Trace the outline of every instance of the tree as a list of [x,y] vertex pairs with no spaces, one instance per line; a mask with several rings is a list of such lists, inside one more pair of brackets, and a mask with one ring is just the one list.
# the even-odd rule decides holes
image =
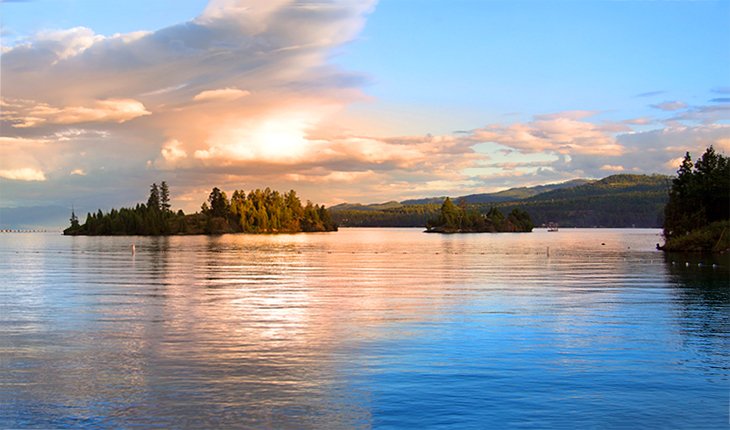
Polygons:
[[208,200],[210,211],[211,216],[216,217],[226,217],[229,212],[229,203],[226,194],[218,188],[214,187],[209,196]]
[[71,227],[72,229],[76,229],[80,227],[79,223],[78,218],[75,213],[73,206],[70,220]]
[[148,209],[155,211],[160,211],[160,192],[158,187],[156,183],[152,183],[150,190],[150,193],[147,204]]
[[670,239],[681,236],[714,222],[730,219],[730,159],[717,153],[711,145],[693,166],[689,152],[687,152],[677,172],[677,177],[673,179],[668,201],[665,207],[663,228],[665,239]]
[[160,186],[159,193],[160,204],[161,210],[165,213],[169,213],[171,205],[170,204],[170,197],[168,185],[165,181],[162,181]]
[[442,205],[441,210],[441,219],[444,225],[447,227],[455,228],[458,227],[460,215],[460,208],[453,204],[453,203],[449,197],[447,196]]

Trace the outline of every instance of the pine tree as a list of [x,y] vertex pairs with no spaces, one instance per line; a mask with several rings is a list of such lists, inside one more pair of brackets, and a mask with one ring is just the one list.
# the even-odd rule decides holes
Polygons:
[[168,185],[165,181],[162,181],[159,189],[160,201],[160,206],[163,212],[166,213],[170,212],[170,197]]
[[160,211],[160,192],[158,187],[156,183],[153,183],[150,190],[150,193],[147,204],[148,209],[154,211]]
[[79,227],[79,223],[78,218],[75,213],[73,206],[70,220],[71,227],[72,229],[76,229]]

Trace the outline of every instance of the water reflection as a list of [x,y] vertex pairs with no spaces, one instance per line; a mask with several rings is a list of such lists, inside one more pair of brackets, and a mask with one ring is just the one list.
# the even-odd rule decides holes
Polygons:
[[581,230],[551,233],[450,236],[425,235],[413,230],[346,229],[336,234],[146,238],[67,238],[32,234],[12,241],[0,236],[0,268],[10,282],[0,290],[0,399],[7,407],[0,413],[0,427],[249,427],[298,428],[411,427],[481,428],[492,425],[519,427],[634,426],[711,426],[725,424],[730,303],[726,268],[680,266],[653,249],[657,230]]

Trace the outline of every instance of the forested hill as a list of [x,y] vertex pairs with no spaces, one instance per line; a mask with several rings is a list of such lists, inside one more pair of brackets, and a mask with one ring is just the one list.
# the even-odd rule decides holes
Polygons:
[[[491,207],[498,207],[507,213],[516,208],[528,212],[536,226],[553,222],[565,227],[659,227],[662,223],[663,208],[667,200],[670,177],[660,175],[636,175],[620,174],[593,181],[578,180],[538,187],[512,189],[497,193],[464,196],[465,203],[474,207],[482,213],[487,213]],[[343,226],[421,227],[438,213],[443,198],[391,202],[375,205],[363,205],[343,204],[330,208],[334,221]],[[500,198],[506,195],[515,196],[507,200]],[[461,198],[457,197],[453,201],[459,202]],[[421,201],[426,203],[412,203]]]
[[[520,200],[535,196],[550,191],[574,187],[592,182],[585,179],[576,179],[567,182],[552,184],[541,185],[530,187],[517,187],[493,193],[483,193],[467,195],[455,198],[457,201],[462,199],[468,204],[491,203],[506,202]],[[442,204],[446,196],[438,197],[407,200],[400,202],[405,205],[414,204]]]
[[519,201],[505,203],[497,205],[507,210],[517,208],[528,212],[536,225],[554,222],[566,227],[661,227],[663,220],[663,210],[668,198],[670,178],[662,175],[634,175],[623,174],[610,176],[601,180],[574,187],[550,191]]

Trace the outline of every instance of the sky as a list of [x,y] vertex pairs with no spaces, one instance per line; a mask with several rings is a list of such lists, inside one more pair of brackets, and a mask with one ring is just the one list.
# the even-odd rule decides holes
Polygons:
[[601,1],[503,0],[446,1],[158,0],[153,1],[31,0],[0,2],[2,49],[0,56],[0,213],[6,213],[0,225],[36,218],[44,210],[62,223],[72,205],[80,213],[145,202],[150,183],[165,181],[170,185],[173,207],[195,212],[214,185],[226,190],[262,188],[295,189],[303,198],[329,205],[345,202],[369,203],[432,196],[469,194],[620,173],[673,174],[686,150],[698,156],[709,144],[728,155],[730,148],[730,1]]

